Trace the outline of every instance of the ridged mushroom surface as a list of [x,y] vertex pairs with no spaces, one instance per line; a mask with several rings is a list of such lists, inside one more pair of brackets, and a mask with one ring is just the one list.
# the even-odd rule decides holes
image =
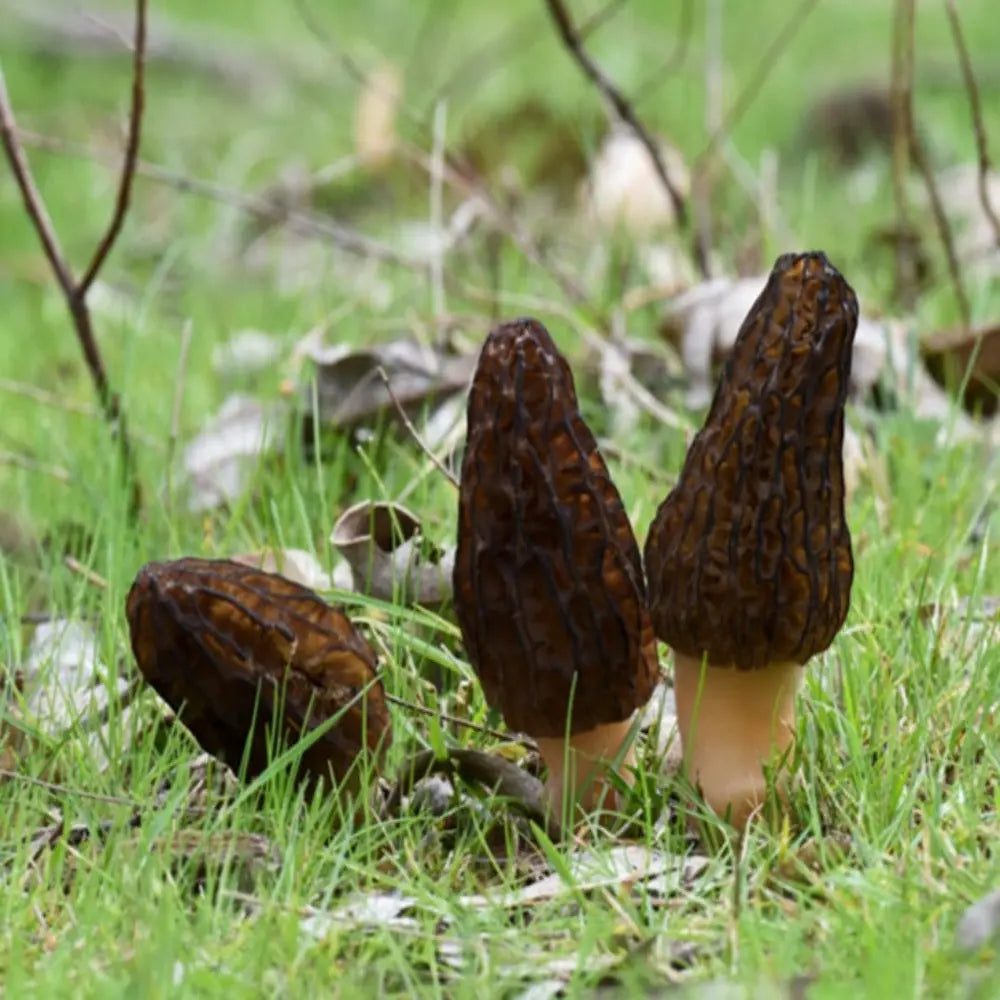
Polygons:
[[776,662],[803,663],[829,646],[847,615],[853,574],[851,541],[844,508],[843,444],[844,412],[858,312],[856,294],[822,252],[779,256],[764,289],[744,321],[723,372],[704,426],[691,443],[678,483],[657,511],[644,549],[655,634],[680,654],[749,671]]
[[571,730],[577,732],[624,720],[648,700],[658,676],[655,643],[648,614],[639,548],[621,499],[590,430],[579,411],[572,373],[545,328],[535,320],[521,319],[495,327],[482,349],[469,396],[467,442],[462,466],[454,586],[456,609],[468,654],[490,704],[499,707],[509,728],[542,737],[561,737],[567,731],[567,711],[572,705]]
[[179,717],[204,749],[238,769],[247,746],[247,776],[255,777],[269,765],[267,734],[276,717],[287,742],[343,713],[302,756],[301,769],[307,782],[323,776],[341,781],[362,752],[377,754],[390,742],[390,724],[374,651],[341,609],[330,606],[314,592],[283,577],[225,560],[187,558],[146,564],[139,572],[126,600],[133,651],[142,674]]

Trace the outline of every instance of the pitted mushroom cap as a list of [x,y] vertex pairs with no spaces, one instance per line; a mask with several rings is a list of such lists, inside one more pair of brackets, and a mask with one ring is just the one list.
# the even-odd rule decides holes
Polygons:
[[267,737],[277,709],[286,736],[292,739],[342,713],[337,721],[302,754],[302,770],[308,778],[345,776],[361,751],[377,752],[390,743],[390,718],[386,708],[375,653],[342,610],[330,606],[314,592],[286,578],[226,560],[187,558],[147,564],[140,570],[129,593],[126,608],[134,654],[143,676],[172,708],[204,749],[238,768],[249,736],[248,776],[260,774],[269,763]]
[[692,657],[706,655],[709,663],[754,670],[776,661],[802,663],[827,648],[847,617],[853,573],[851,542],[844,509],[843,446],[844,412],[858,312],[856,294],[822,252],[779,256],[762,292],[745,319],[721,377],[705,425],[692,442],[678,483],[657,511],[645,547],[651,614],[657,636],[677,651]]
[[541,737],[565,735],[569,706],[573,733],[626,719],[651,696],[658,670],[638,546],[625,510],[592,434],[579,412],[572,373],[544,327],[532,319],[521,319],[495,327],[484,344],[469,396],[467,441],[462,468],[454,588],[456,609],[469,658],[482,683],[488,703],[500,709],[509,727]]

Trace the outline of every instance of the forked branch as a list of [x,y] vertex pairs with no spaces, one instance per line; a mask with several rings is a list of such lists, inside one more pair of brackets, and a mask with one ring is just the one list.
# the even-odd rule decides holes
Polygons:
[[128,210],[139,150],[145,91],[144,85],[147,13],[147,0],[136,0],[135,31],[133,45],[132,95],[126,146],[112,218],[81,279],[77,282],[61,247],[43,198],[37,187],[18,135],[15,118],[3,73],[0,66],[0,137],[28,215],[42,245],[43,250],[64,297],[104,414],[121,449],[125,472],[132,484],[130,512],[134,517],[140,506],[140,493],[134,467],[134,455],[126,429],[119,396],[111,389],[106,370],[95,336],[86,297],[119,235]]

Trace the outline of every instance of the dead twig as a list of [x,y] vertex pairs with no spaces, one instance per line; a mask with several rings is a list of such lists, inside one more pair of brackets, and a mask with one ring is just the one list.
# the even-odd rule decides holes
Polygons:
[[143,807],[138,801],[129,798],[72,788],[64,784],[48,781],[16,770],[0,767],[0,778],[15,780],[64,797],[75,797],[109,805],[127,807],[138,813]]
[[82,564],[81,562],[71,555],[64,556],[64,565],[71,571],[81,576],[89,583],[97,589],[104,590],[108,589],[108,581],[103,577]]
[[991,167],[982,115],[980,96],[976,77],[973,71],[958,12],[954,0],[945,0],[945,6],[961,67],[963,78],[968,95],[977,148],[979,197],[984,212],[994,232],[996,244],[1000,248],[1000,221],[991,202],[988,187],[988,179]]
[[[360,257],[374,259],[413,270],[426,271],[426,263],[398,252],[389,247],[326,217],[304,211],[284,211],[268,199],[174,171],[155,163],[140,159],[136,162],[136,172],[144,178],[179,191],[224,204],[266,223],[273,223],[278,219],[295,233],[327,240],[344,252]],[[100,151],[66,142],[62,139],[19,128],[16,133],[23,143],[55,153],[77,156],[101,163],[109,163],[107,155]]]
[[[971,312],[951,229],[922,141],[915,128],[913,112],[913,75],[915,40],[915,0],[898,0],[894,28],[893,79],[893,178],[896,194],[900,233],[908,232],[905,187],[905,166],[909,156],[923,178],[935,223],[945,254],[949,273],[964,329],[969,330],[971,323]],[[897,255],[897,266],[901,266],[901,254],[906,252],[901,242]]]
[[971,310],[949,220],[936,185],[932,169],[929,163],[920,138],[915,132],[910,135],[914,162],[921,174],[926,188],[936,228],[945,253],[949,274],[958,306],[963,328],[967,332],[971,326]]
[[122,163],[115,206],[112,217],[104,236],[99,243],[88,267],[76,287],[76,296],[83,300],[117,239],[122,227],[129,207],[140,143],[142,122],[145,99],[144,89],[146,36],[146,0],[136,0],[135,34],[132,50],[133,57],[131,102],[125,151]]
[[134,456],[118,394],[111,389],[106,369],[95,338],[86,296],[120,233],[128,208],[138,155],[144,100],[144,82],[147,0],[136,0],[133,57],[132,97],[125,154],[121,169],[117,198],[111,221],[80,281],[75,281],[42,197],[36,185],[19,139],[14,116],[4,76],[0,68],[0,138],[20,191],[27,212],[64,297],[104,415],[120,446],[125,474],[132,484],[129,512],[134,519],[141,506],[141,492],[136,474]]
[[[896,220],[895,227],[901,238],[895,242],[894,268],[895,294],[904,309],[911,310],[915,301],[917,282],[916,263],[911,251],[913,230],[909,217],[907,178],[912,148],[908,138],[914,131],[912,124],[913,49],[912,30],[912,4],[909,5],[909,20],[907,16],[908,0],[899,0],[894,20],[892,48],[891,91],[892,142],[891,173]],[[909,39],[907,27],[909,22]]]
[[433,452],[422,439],[406,412],[402,404],[392,389],[390,379],[383,367],[379,366],[376,372],[382,381],[398,416],[406,429],[420,449],[427,457],[438,471],[442,473],[451,484],[457,489],[459,485],[458,479]]
[[384,691],[383,695],[386,701],[399,707],[425,716],[438,719],[447,723],[497,739],[507,743],[517,743],[533,750],[538,748],[536,743],[529,737],[508,732],[503,732],[442,711],[424,706],[396,695]]
[[[586,76],[609,103],[620,120],[627,124],[649,155],[655,171],[669,197],[679,225],[687,228],[689,216],[686,201],[669,175],[657,144],[653,139],[630,103],[614,83],[588,54],[584,47],[582,38],[562,0],[545,0],[547,9],[567,50]],[[696,264],[702,277],[709,275],[707,257],[702,251],[700,242],[696,240],[695,249]]]
[[418,782],[434,773],[442,773],[490,788],[495,795],[509,801],[511,805],[528,818],[541,826],[552,840],[557,841],[562,837],[561,826],[546,806],[544,788],[541,781],[507,760],[496,755],[473,749],[455,747],[446,749],[446,756],[442,759],[432,750],[419,751],[401,765],[391,792],[382,809],[383,816],[391,817],[398,812],[402,800]]

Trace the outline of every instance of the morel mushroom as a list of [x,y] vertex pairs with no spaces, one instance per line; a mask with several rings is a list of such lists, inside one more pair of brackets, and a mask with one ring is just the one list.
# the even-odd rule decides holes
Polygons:
[[805,662],[831,644],[847,615],[853,572],[851,541],[845,516],[842,452],[845,404],[858,311],[855,293],[822,253],[779,256],[764,289],[744,321],[719,383],[704,426],[694,438],[677,485],[657,510],[644,550],[655,634],[673,649],[679,727],[689,774],[698,783],[709,806],[741,826],[767,793],[763,765],[777,761],[791,747],[795,725],[795,700]]
[[651,695],[658,673],[654,636],[649,618],[639,550],[627,515],[592,433],[579,413],[572,372],[544,327],[532,319],[520,319],[494,328],[482,349],[469,397],[467,439],[461,474],[457,549],[453,580],[456,611],[467,651],[490,705],[499,708],[509,728],[535,736],[548,772],[547,795],[556,816],[574,802],[589,810],[606,800],[608,766],[619,766],[627,782],[633,714]]
[[376,758],[390,740],[390,724],[374,652],[341,609],[332,608],[310,590],[283,577],[230,561],[187,558],[148,564],[139,571],[126,601],[133,651],[142,674],[206,750],[238,770],[245,756],[247,777],[256,777],[269,765],[268,730],[277,727],[288,743],[338,717],[301,755],[300,776],[311,786],[321,777],[356,788],[358,754],[368,752]]

